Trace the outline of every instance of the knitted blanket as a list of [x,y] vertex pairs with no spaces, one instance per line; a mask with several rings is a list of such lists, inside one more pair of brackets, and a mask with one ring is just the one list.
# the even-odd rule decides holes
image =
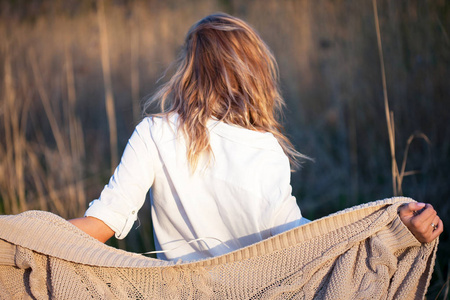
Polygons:
[[51,213],[39,211],[30,211],[17,215],[0,216],[0,299],[194,299],[423,299],[426,292],[434,265],[437,241],[427,244],[420,244],[398,218],[397,209],[400,204],[413,200],[401,197],[383,200],[353,207],[293,229],[258,243],[221,256],[194,262],[175,262],[163,261],[116,249],[100,243],[63,219]]

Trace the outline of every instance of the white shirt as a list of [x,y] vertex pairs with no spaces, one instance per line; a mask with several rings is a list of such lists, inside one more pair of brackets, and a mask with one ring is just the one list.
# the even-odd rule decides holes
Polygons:
[[[152,222],[154,227],[156,250],[169,250],[163,254],[158,254],[158,258],[173,260],[195,260],[219,255],[249,245],[306,222],[301,213],[295,199],[291,194],[289,161],[273,134],[253,131],[214,120],[209,121],[208,125],[213,155],[209,161],[204,156],[193,175],[187,162],[185,141],[182,134],[177,134],[177,115],[173,114],[169,119],[153,117],[144,119],[136,128],[128,142],[119,165],[98,199],[91,202],[85,216],[95,217],[103,221],[114,231],[117,238],[122,239],[127,235],[137,218],[137,213],[144,203],[146,194],[151,187]],[[187,244],[187,242],[200,238],[204,240]]]

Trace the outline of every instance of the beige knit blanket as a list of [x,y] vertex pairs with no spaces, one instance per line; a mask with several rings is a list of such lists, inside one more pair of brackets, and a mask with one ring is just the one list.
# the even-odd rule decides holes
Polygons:
[[245,248],[214,258],[193,262],[170,262],[158,260],[112,248],[97,241],[55,214],[39,211],[30,211],[17,215],[0,216],[0,299],[221,299],[423,299],[433,270],[437,241],[427,244],[420,244],[398,218],[396,209],[401,203],[413,201],[407,198],[392,198],[354,207],[315,221]]

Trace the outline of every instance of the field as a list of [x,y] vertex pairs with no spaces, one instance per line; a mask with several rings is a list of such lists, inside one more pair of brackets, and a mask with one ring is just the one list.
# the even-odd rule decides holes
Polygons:
[[[212,12],[223,11],[242,18],[254,26],[273,51],[279,64],[282,92],[287,104],[283,124],[296,149],[315,160],[304,162],[301,169],[292,174],[293,192],[305,216],[314,219],[350,206],[399,194],[433,204],[448,228],[450,221],[450,3],[444,0],[428,1],[377,1],[382,53],[378,47],[373,1],[325,0],[209,1],[205,0],[161,1],[94,1],[2,1],[0,7],[0,214],[12,214],[31,209],[49,210],[66,218],[82,216],[89,202],[97,197],[108,180],[134,127],[141,118],[140,105],[171,73],[170,65],[176,56],[188,29],[195,21]],[[450,262],[450,243],[448,231],[441,236],[437,262],[429,294],[430,299],[447,299],[449,294]],[[124,241],[110,241],[115,246],[137,252],[151,251],[154,247],[148,201],[139,214],[140,224]],[[382,79],[385,74],[391,123],[389,132],[386,118],[386,107]],[[381,52],[385,68],[383,73],[380,64]],[[398,173],[393,190],[393,171]],[[392,153],[398,167],[393,169]]]

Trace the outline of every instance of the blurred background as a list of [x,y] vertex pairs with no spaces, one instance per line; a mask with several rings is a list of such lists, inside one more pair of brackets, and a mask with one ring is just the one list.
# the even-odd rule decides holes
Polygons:
[[[433,204],[448,228],[450,224],[450,36],[450,2],[445,0],[425,1],[399,1],[377,0],[379,27],[383,48],[387,93],[392,124],[390,134],[387,125],[373,1],[327,0],[267,0],[263,1],[223,0],[148,1],[38,0],[0,0],[0,214],[13,214],[32,209],[52,211],[66,219],[82,216],[89,202],[97,197],[107,182],[135,126],[140,121],[140,105],[159,85],[170,77],[172,69],[162,76],[176,56],[191,25],[208,14],[220,11],[242,18],[254,26],[274,52],[280,67],[282,92],[287,104],[283,123],[289,136],[299,151],[313,158],[314,162],[304,161],[302,168],[291,175],[293,191],[305,217],[315,219],[344,208],[398,194]],[[441,237],[435,269],[429,292],[430,299],[447,299],[449,291],[450,243],[447,230]],[[124,241],[110,240],[111,245],[136,252],[154,250],[148,200],[139,215],[140,222]],[[394,190],[391,153],[395,156],[398,171]]]

